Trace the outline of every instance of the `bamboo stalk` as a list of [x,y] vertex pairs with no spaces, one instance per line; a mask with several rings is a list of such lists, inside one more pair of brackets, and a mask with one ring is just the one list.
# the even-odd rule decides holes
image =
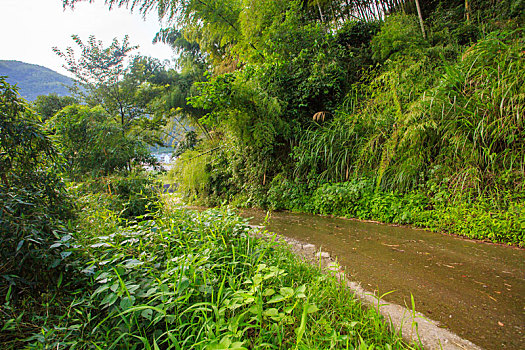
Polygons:
[[366,17],[364,13],[363,8],[360,3],[357,7],[359,14],[360,12],[360,16],[361,16],[363,21],[366,21]]
[[380,3],[382,10],[382,19],[384,20],[386,17],[387,13],[387,9],[385,5],[385,2],[381,1],[378,3]]
[[317,4],[320,16],[321,22],[324,23],[324,18],[320,5],[319,0],[317,2]]
[[378,2],[379,3],[382,1],[374,1],[375,8],[376,10],[376,14],[375,19],[377,20],[382,19],[381,12],[381,8],[380,10]]
[[426,34],[423,21],[422,15],[420,7],[419,0],[415,0],[417,11],[419,19],[420,25],[422,32],[424,38],[426,39]]

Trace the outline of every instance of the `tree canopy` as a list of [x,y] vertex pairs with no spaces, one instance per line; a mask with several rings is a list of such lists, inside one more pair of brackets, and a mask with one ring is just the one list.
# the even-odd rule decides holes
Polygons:
[[129,43],[127,35],[121,42],[116,39],[107,47],[92,35],[86,44],[77,36],[73,34],[72,38],[80,50],[78,59],[75,55],[75,50],[69,46],[64,52],[55,47],[54,50],[56,54],[65,60],[64,67],[75,76],[76,87],[74,91],[79,98],[90,106],[101,105],[107,115],[119,123],[123,135],[131,132],[138,126],[145,131],[151,131],[144,135],[150,143],[158,142],[158,137],[155,132],[165,123],[161,115],[155,114],[150,110],[150,104],[164,87],[167,82],[162,80],[163,66],[158,60],[145,57],[129,56],[137,48]]

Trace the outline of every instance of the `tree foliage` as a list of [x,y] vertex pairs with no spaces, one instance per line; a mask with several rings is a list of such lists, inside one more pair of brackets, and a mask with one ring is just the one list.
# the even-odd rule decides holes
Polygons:
[[[105,111],[107,116],[118,122],[122,133],[126,134],[131,132],[138,126],[145,131],[156,131],[164,124],[163,115],[150,113],[149,105],[163,89],[163,86],[155,83],[166,83],[162,77],[163,66],[159,61],[145,57],[128,57],[137,47],[130,44],[126,35],[120,43],[116,38],[107,48],[93,36],[89,37],[88,42],[84,43],[77,35],[71,36],[81,51],[78,59],[75,55],[75,50],[70,46],[64,52],[57,48],[53,49],[57,55],[65,60],[64,67],[75,76],[76,82],[75,93],[90,106],[100,105]],[[156,140],[155,133],[149,133],[149,142],[154,144]]]
[[51,118],[64,107],[74,104],[78,102],[74,97],[68,96],[59,96],[56,94],[50,94],[48,95],[39,95],[33,103],[33,105],[36,113],[41,117],[44,122]]
[[121,130],[118,123],[108,117],[103,109],[99,106],[91,108],[87,106],[77,105],[71,105],[63,109],[47,122],[48,127],[54,132],[54,137],[60,146],[67,163],[67,170],[73,177],[81,177],[87,174],[94,176],[108,175],[117,171],[128,170],[134,166],[152,165],[156,163],[149,153],[145,144],[138,139],[130,135],[122,135]]
[[50,246],[53,241],[61,237],[64,231],[61,222],[69,217],[70,205],[65,192],[64,184],[61,179],[59,170],[61,162],[57,150],[44,130],[40,120],[18,94],[17,89],[6,82],[4,77],[0,77],[0,244],[0,275],[10,283],[0,285],[5,286],[17,284],[19,288],[35,282],[49,282],[49,269],[55,260],[59,258]]

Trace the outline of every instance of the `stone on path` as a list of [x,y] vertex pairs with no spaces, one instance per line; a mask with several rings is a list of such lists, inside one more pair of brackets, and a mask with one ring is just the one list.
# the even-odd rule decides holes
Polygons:
[[316,257],[319,258],[328,259],[330,258],[330,254],[328,252],[324,252],[320,251],[321,252],[316,253]]

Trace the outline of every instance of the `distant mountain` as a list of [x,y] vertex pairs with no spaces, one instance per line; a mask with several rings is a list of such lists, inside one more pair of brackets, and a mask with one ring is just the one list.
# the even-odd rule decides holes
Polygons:
[[12,84],[18,84],[20,94],[29,101],[34,101],[38,95],[47,95],[51,93],[55,93],[60,96],[69,95],[69,90],[63,85],[73,85],[73,80],[52,70],[42,66],[11,60],[0,60],[0,76],[8,76],[7,81]]

